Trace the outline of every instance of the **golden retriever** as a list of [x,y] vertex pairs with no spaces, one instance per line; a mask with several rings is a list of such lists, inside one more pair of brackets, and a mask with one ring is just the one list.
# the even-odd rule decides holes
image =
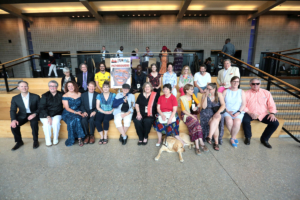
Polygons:
[[[156,161],[158,161],[162,152],[164,151],[169,152],[176,152],[179,154],[179,158],[180,162],[182,162],[184,161],[182,157],[182,152],[186,151],[185,150],[183,145],[179,140],[174,137],[170,136],[168,136],[165,143],[164,139],[162,139],[163,143],[160,149],[158,154],[155,158]],[[185,142],[185,146],[188,146],[190,150],[193,147],[195,147],[194,143],[190,141],[190,138],[188,134],[184,133],[180,133],[179,135],[181,139]]]

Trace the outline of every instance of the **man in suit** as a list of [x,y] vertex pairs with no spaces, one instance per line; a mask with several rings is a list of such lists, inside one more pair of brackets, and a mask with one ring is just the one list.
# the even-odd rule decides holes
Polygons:
[[79,92],[83,93],[87,91],[87,86],[90,81],[94,81],[94,74],[92,72],[88,72],[88,68],[86,64],[84,63],[83,63],[79,65],[79,67],[81,71],[78,75],[77,73],[77,84],[79,88]]
[[98,94],[99,93],[95,92],[96,85],[94,81],[92,81],[88,83],[88,92],[83,93],[81,96],[81,112],[82,110],[84,116],[81,121],[82,126],[86,136],[84,142],[84,144],[89,144],[87,143],[93,144],[95,141],[94,133],[95,129],[95,119],[97,110],[96,107],[96,98]]
[[224,62],[224,69],[220,70],[218,73],[217,83],[218,83],[220,87],[229,88],[230,86],[231,77],[236,76],[240,77],[240,75],[239,68],[231,66],[231,62],[230,59],[225,59]]
[[105,46],[102,46],[102,62],[105,62],[105,58],[110,58],[110,54],[106,54],[110,52],[108,51],[107,51]]
[[[18,89],[19,89],[21,93],[17,95],[12,98],[10,111],[11,121],[11,130],[14,136],[16,144],[15,145],[12,149],[12,151],[14,151],[21,147],[24,144],[22,140],[20,129],[21,126],[27,122],[30,121],[30,126],[31,126],[34,143],[33,144],[33,149],[35,149],[39,147],[38,136],[38,127],[39,115],[38,117],[39,110],[38,110],[40,98],[38,95],[34,94],[28,92],[29,86],[28,88],[28,83],[24,81],[20,81],[18,84]],[[17,114],[17,109],[19,109],[18,113]]]

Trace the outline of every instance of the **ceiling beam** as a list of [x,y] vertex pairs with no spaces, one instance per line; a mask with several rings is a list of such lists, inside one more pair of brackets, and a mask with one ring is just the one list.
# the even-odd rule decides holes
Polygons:
[[187,10],[192,0],[184,0],[183,4],[177,16],[177,20],[179,21],[180,20],[183,18],[184,14]]
[[96,7],[93,3],[88,1],[89,0],[80,0],[80,1],[88,10],[93,16],[94,14],[94,16],[100,23],[103,19],[103,17],[101,15],[100,16]]
[[287,0],[277,0],[275,1],[269,1],[265,3],[259,7],[258,8],[257,12],[251,15],[248,19],[249,20],[251,20],[267,12],[273,8],[281,4]]
[[23,15],[21,10],[15,7],[8,4],[0,4],[0,9],[1,9],[13,15],[23,19],[23,20],[27,21],[32,24],[34,22],[27,17],[28,16]]

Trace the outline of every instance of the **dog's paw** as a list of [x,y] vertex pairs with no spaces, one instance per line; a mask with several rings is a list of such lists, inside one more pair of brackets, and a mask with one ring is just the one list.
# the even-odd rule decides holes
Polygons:
[[185,161],[183,159],[179,161],[182,163]]
[[157,157],[155,157],[155,161],[158,161],[160,159]]

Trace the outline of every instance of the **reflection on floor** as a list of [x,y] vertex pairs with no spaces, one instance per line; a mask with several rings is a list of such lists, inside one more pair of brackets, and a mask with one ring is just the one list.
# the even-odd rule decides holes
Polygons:
[[214,151],[209,145],[210,152],[196,156],[193,150],[188,149],[183,153],[184,163],[180,163],[177,153],[163,153],[159,161],[154,160],[159,148],[155,146],[156,140],[150,140],[147,146],[137,146],[137,140],[129,140],[127,146],[122,146],[118,140],[111,139],[107,145],[100,146],[96,143],[92,145],[66,147],[63,140],[56,146],[46,147],[44,140],[40,138],[40,147],[36,150],[32,149],[32,139],[24,139],[25,145],[15,152],[10,151],[14,144],[13,139],[0,138],[0,199],[159,199],[271,199],[299,199],[300,195],[300,167],[300,145],[291,139],[283,138],[269,139],[273,149],[267,149],[259,143],[259,139],[252,139],[250,147],[245,145],[241,139],[237,149],[229,146],[229,141],[225,140],[219,152]]

